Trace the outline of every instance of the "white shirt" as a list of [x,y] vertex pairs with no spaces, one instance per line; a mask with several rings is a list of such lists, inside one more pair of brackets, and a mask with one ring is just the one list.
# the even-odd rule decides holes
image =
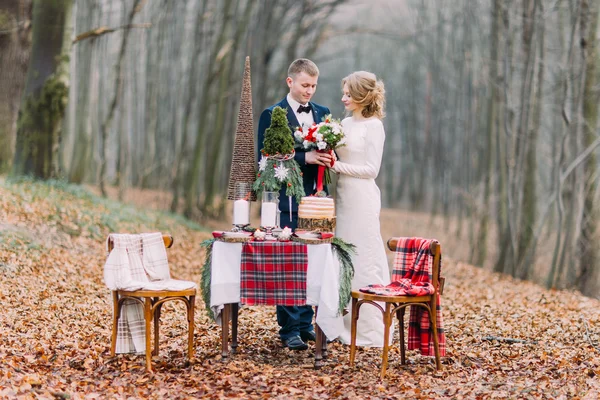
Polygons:
[[306,127],[310,126],[315,122],[313,116],[313,112],[305,113],[298,113],[297,110],[300,105],[306,106],[308,104],[301,104],[292,98],[289,92],[287,96],[287,101],[294,113],[301,127]]

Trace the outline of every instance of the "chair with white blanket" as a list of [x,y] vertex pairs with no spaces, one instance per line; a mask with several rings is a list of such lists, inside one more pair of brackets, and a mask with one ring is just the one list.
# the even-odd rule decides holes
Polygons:
[[[114,308],[111,343],[111,357],[118,353],[146,353],[146,371],[152,371],[151,356],[158,355],[160,318],[162,305],[168,301],[181,301],[186,305],[188,325],[188,359],[192,360],[194,351],[194,314],[196,287],[194,282],[171,279],[165,248],[170,248],[174,242],[172,236],[156,233],[134,235],[122,234],[111,234],[107,239],[108,256],[104,269],[105,284],[112,290],[113,304]],[[151,347],[152,321],[154,325],[154,349],[150,351]]]

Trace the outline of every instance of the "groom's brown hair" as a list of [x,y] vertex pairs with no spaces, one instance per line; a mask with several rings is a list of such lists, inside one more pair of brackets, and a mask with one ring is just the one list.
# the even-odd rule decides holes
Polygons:
[[300,73],[303,72],[307,74],[312,77],[319,76],[319,70],[316,64],[312,61],[304,58],[299,58],[301,59],[297,59],[291,63],[288,69],[288,77],[294,77]]

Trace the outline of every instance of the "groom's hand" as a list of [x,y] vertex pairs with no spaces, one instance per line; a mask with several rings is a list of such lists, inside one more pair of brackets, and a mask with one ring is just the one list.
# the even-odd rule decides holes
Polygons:
[[316,150],[314,150],[305,153],[305,162],[308,164],[315,164],[328,167],[331,165],[332,157],[330,154],[317,152]]

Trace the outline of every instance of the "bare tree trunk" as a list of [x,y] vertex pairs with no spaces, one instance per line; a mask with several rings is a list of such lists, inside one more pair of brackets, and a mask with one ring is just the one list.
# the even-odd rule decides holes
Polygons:
[[[565,232],[558,262],[558,269],[553,286],[562,286],[564,277],[564,271],[568,271],[566,285],[570,287],[576,284],[578,274],[576,270],[578,266],[576,262],[578,258],[575,254],[582,232],[581,226],[585,203],[585,179],[583,166],[574,171],[573,176],[569,183],[565,196],[568,200],[568,207],[565,222]],[[586,120],[583,118],[584,96],[586,81],[586,67],[588,52],[585,41],[588,36],[588,23],[590,22],[589,5],[587,0],[581,0],[577,9],[579,17],[579,44],[580,56],[577,68],[572,69],[572,80],[578,84],[573,86],[575,99],[572,103],[573,122],[569,138],[571,157],[575,157],[582,151]]]
[[[537,174],[537,140],[540,123],[543,93],[544,73],[544,25],[542,1],[536,0],[532,3],[534,8],[530,14],[532,35],[538,30],[539,39],[540,59],[537,63],[538,69],[536,90],[532,90],[533,110],[532,123],[531,128],[527,127],[523,133],[527,138],[522,186],[521,188],[522,196],[520,227],[518,239],[517,270],[517,276],[522,279],[526,279],[530,277],[532,270],[532,264],[523,262],[533,239],[533,230],[536,224],[537,208],[537,192],[536,188]],[[532,54],[534,61],[531,68],[532,76],[535,68],[535,55]],[[536,24],[538,7],[540,11],[539,23]],[[528,51],[535,53],[535,46]],[[533,89],[533,75],[531,81]]]
[[202,1],[202,5],[196,21],[196,28],[194,36],[194,54],[191,59],[189,86],[189,90],[184,113],[182,127],[182,137],[181,146],[179,150],[179,155],[175,160],[171,190],[173,195],[170,208],[171,212],[176,212],[179,207],[179,203],[181,186],[185,173],[183,166],[188,154],[187,151],[189,140],[189,136],[192,108],[197,91],[200,75],[200,56],[203,48],[201,37],[203,33],[204,26],[203,19],[206,11],[207,1]]
[[[204,155],[204,140],[208,128],[207,119],[209,107],[213,105],[208,102],[209,96],[214,86],[215,79],[218,75],[222,60],[217,60],[217,57],[225,44],[226,35],[228,27],[226,23],[222,23],[218,37],[214,42],[214,46],[210,54],[209,61],[209,69],[206,74],[201,97],[203,104],[200,108],[199,125],[196,141],[192,158],[192,162],[186,178],[185,187],[185,202],[184,215],[189,218],[192,216],[200,175],[200,170],[202,159]],[[232,4],[232,0],[226,0],[223,5],[223,12],[224,20],[231,17],[230,11]],[[207,173],[214,173],[210,171]]]
[[[220,72],[220,98],[217,107],[215,129],[216,134],[213,138],[212,148],[207,157],[208,161],[204,168],[221,165],[223,152],[222,149],[222,144],[225,140],[226,135],[233,136],[233,132],[224,132],[223,129],[225,122],[227,99],[227,95],[232,95],[233,91],[227,88],[233,80],[232,73],[235,69],[237,49],[243,35],[246,31],[250,20],[250,16],[253,8],[253,2],[248,2],[244,11],[240,19],[236,24],[236,29],[231,40],[231,47],[228,55],[223,57],[223,67]],[[205,193],[202,209],[203,213],[210,213],[215,217],[220,217],[221,207],[213,211],[213,206],[216,189],[216,182],[220,180],[216,173],[211,173],[206,176]]]
[[503,33],[504,38],[503,49],[503,68],[501,85],[503,99],[496,128],[495,143],[496,154],[495,156],[497,176],[496,181],[496,187],[497,209],[496,214],[498,237],[498,258],[494,267],[494,272],[506,272],[507,265],[511,265],[514,253],[514,249],[511,238],[511,225],[509,220],[510,204],[509,205],[510,197],[508,191],[508,168],[507,139],[511,134],[511,130],[509,127],[511,123],[511,118],[508,101],[508,93],[510,82],[510,75],[512,59],[512,41],[510,27],[510,16],[509,12],[510,4],[505,4],[502,8]]
[[[121,98],[123,85],[122,66],[128,42],[129,34],[129,27],[124,32],[117,62],[115,66],[115,86],[112,98],[107,115],[101,126],[101,140],[100,145],[101,163],[98,177],[101,193],[105,198],[107,195],[105,184],[107,160],[107,148],[109,132],[114,116]],[[139,11],[138,8],[142,0],[135,0],[129,15],[127,25],[131,25],[135,15]]]
[[490,89],[490,94],[488,100],[488,111],[486,139],[483,157],[485,170],[482,173],[484,188],[483,195],[482,214],[479,224],[477,241],[474,246],[476,252],[473,261],[475,265],[482,266],[487,258],[487,241],[490,215],[489,211],[493,160],[493,139],[496,135],[499,115],[498,109],[501,99],[499,87],[501,86],[499,71],[498,67],[500,60],[500,36],[502,20],[501,0],[494,0],[492,8],[492,19],[490,53],[489,81],[491,82]]
[[[68,147],[63,146],[63,152],[69,151],[70,159],[68,170],[68,181],[80,185],[86,177],[86,173],[90,165],[90,159],[92,154],[92,105],[97,85],[93,77],[96,69],[97,52],[95,48],[95,41],[87,40],[75,44],[72,53],[72,68],[74,77],[70,92],[68,116],[68,131],[72,144]],[[95,22],[94,17],[95,7],[80,7],[76,2],[76,32],[87,31],[93,27]]]
[[0,110],[0,173],[8,171],[12,164],[15,149],[16,125],[20,101],[25,82],[31,47],[30,35],[31,31],[32,7],[32,0],[1,0],[0,5],[0,61]]
[[[570,82],[570,74],[574,64],[575,44],[576,29],[580,14],[578,9],[572,13],[571,30],[568,50],[564,61],[563,86],[563,99],[561,110],[563,117],[563,130],[558,158],[556,162],[557,166],[554,178],[557,197],[557,219],[555,231],[556,235],[551,264],[550,270],[546,280],[546,285],[548,288],[555,287],[562,270],[560,260],[565,258],[560,255],[564,253],[564,245],[561,245],[563,236],[568,238],[568,234],[564,236],[563,229],[565,228],[564,207],[564,195],[563,188],[564,181],[561,177],[560,171],[566,163],[567,151],[567,142],[571,133],[573,132],[571,117],[574,114],[568,112],[569,92],[573,98],[573,110],[577,111],[579,101],[574,93],[574,82]],[[576,178],[569,176],[570,181]],[[569,226],[567,223],[567,231]]]
[[[579,257],[579,265],[580,273],[577,282],[577,288],[587,295],[592,295],[598,290],[598,279],[600,267],[597,247],[598,231],[598,211],[594,203],[597,188],[598,170],[596,154],[592,154],[586,161],[584,167],[585,194],[581,232],[577,245]],[[600,55],[596,38],[598,29],[599,6],[597,1],[582,1],[582,13],[586,13],[589,17],[590,26],[584,51],[587,50],[585,78],[586,77],[583,95],[583,133],[584,147],[590,147],[597,137],[599,91],[597,87],[597,66]]]
[[33,10],[33,34],[31,58],[27,75],[27,79],[18,119],[16,151],[12,172],[18,175],[31,175],[38,178],[45,179],[58,176],[58,150],[60,139],[61,127],[68,96],[68,73],[71,27],[71,0],[57,0],[52,2],[35,0]]

